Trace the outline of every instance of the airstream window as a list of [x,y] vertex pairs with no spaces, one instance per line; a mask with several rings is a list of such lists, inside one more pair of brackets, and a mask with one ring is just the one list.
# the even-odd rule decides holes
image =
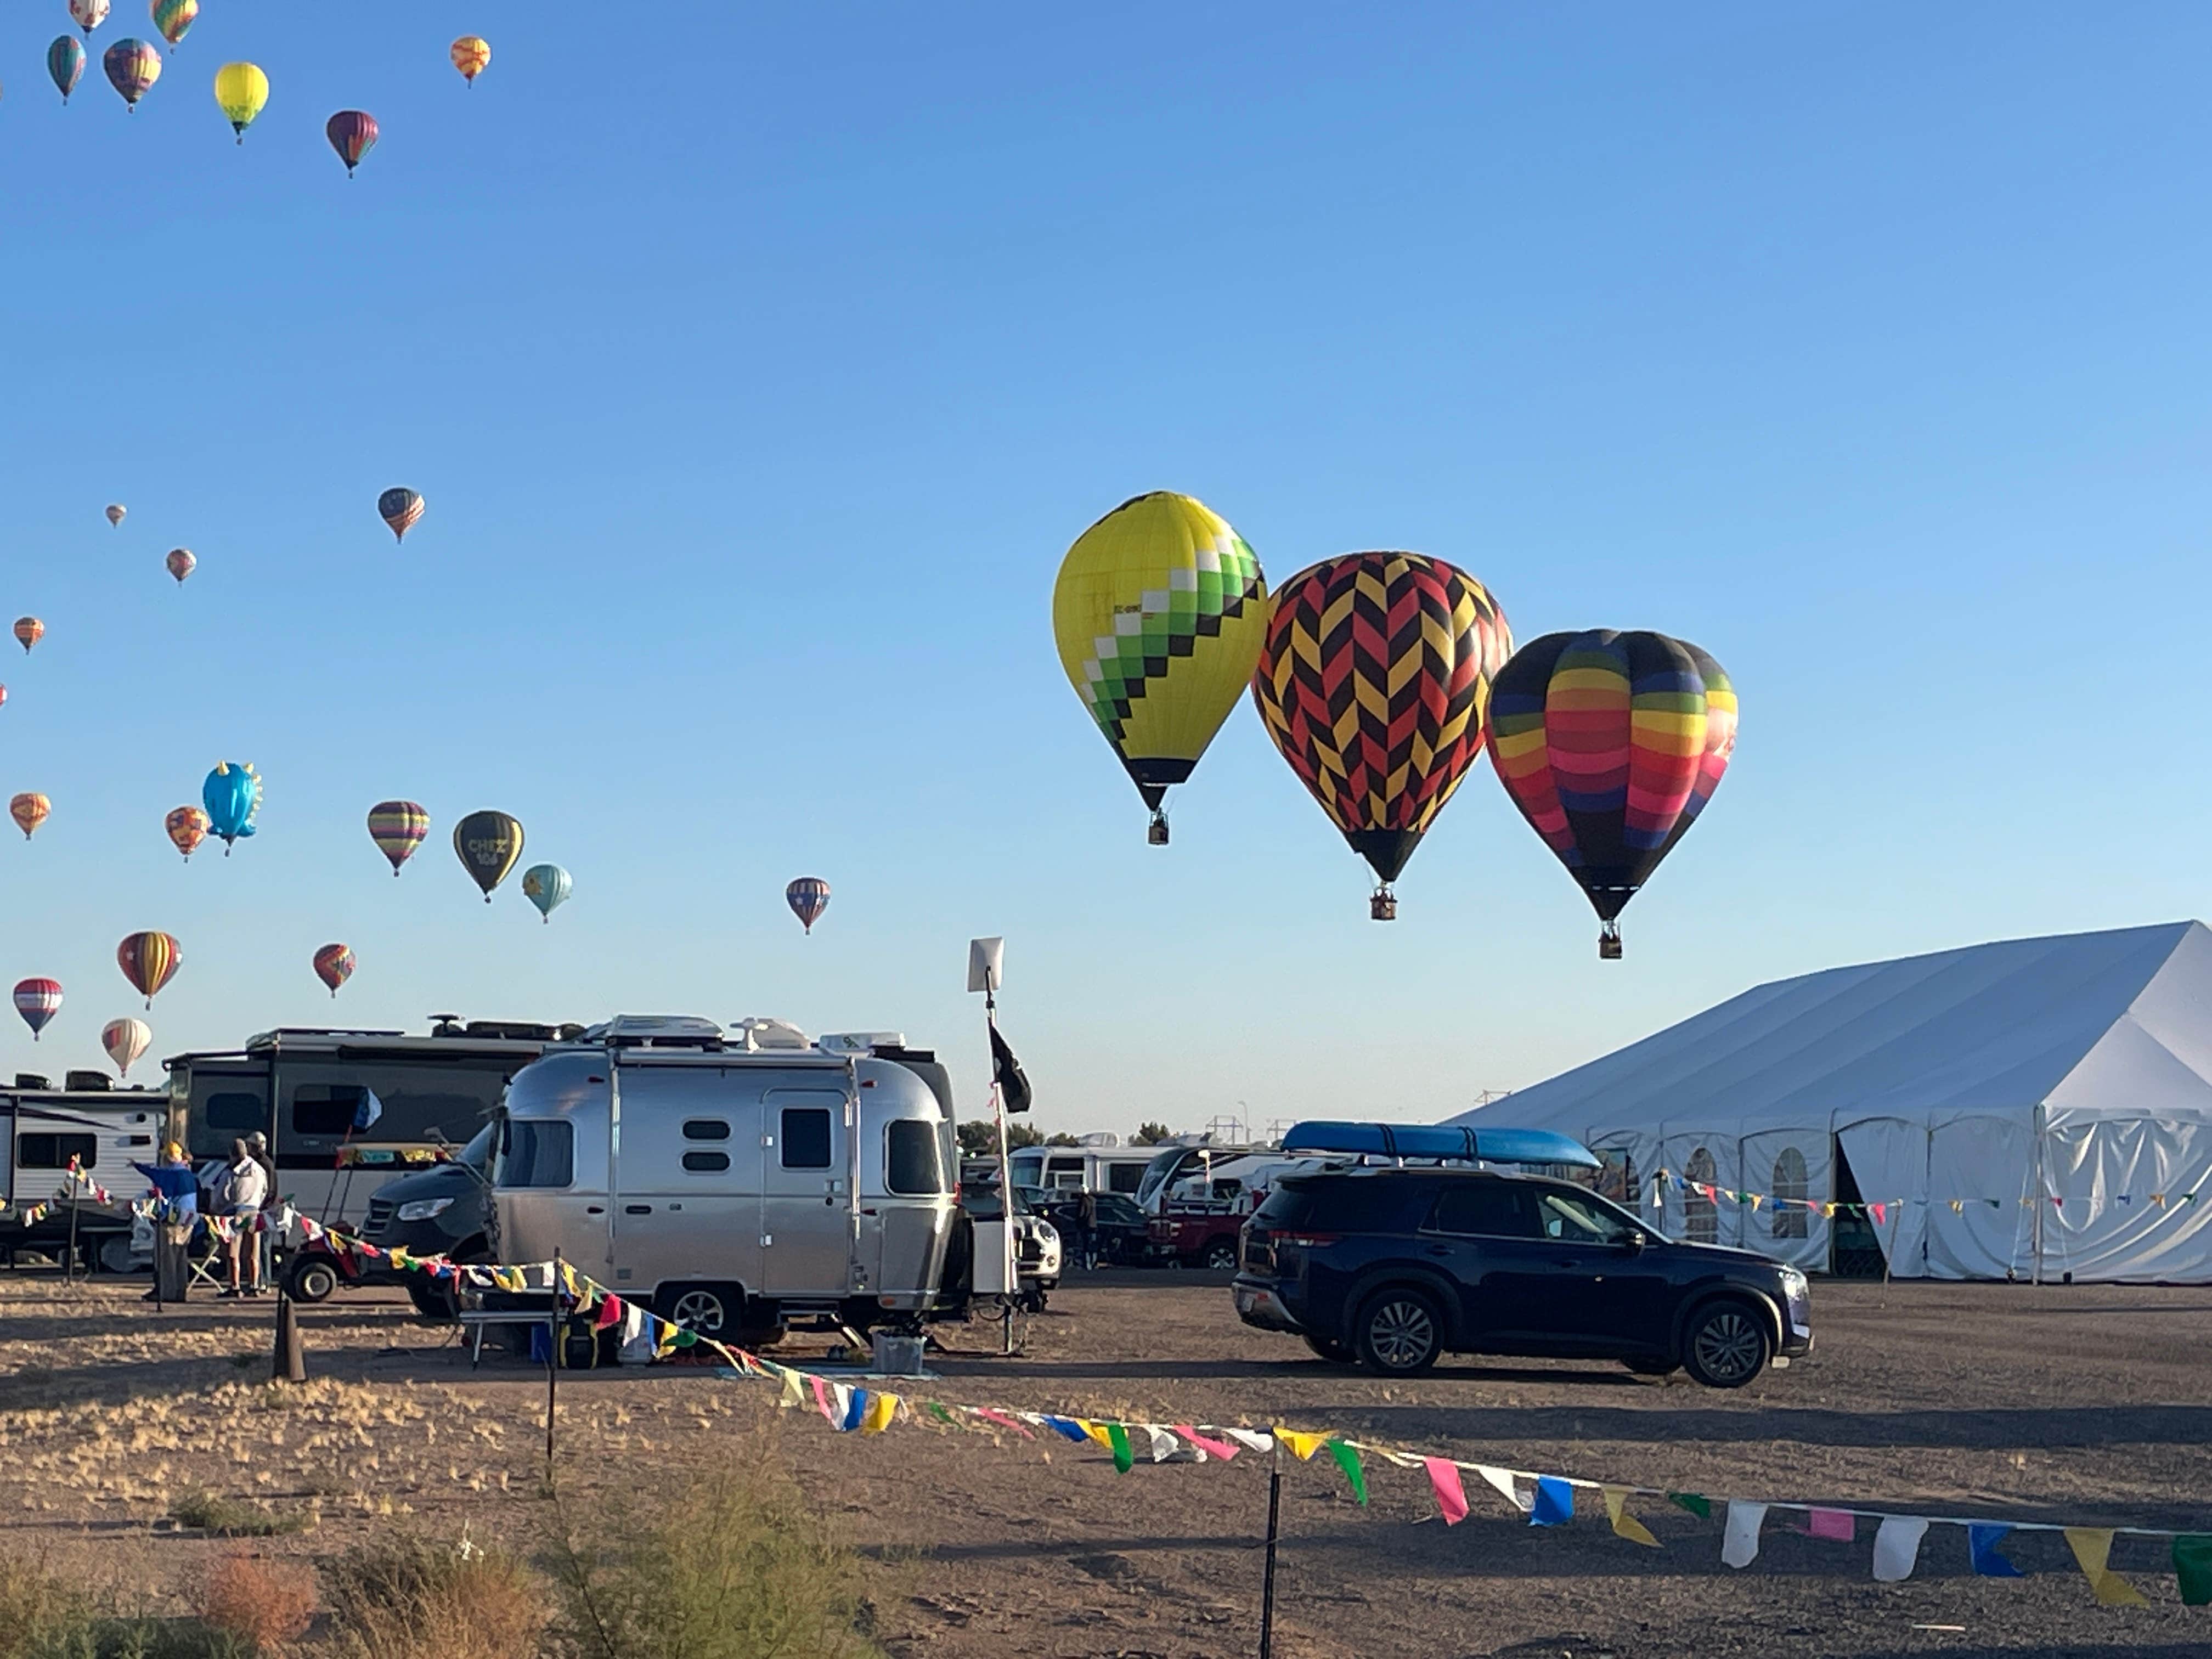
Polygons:
[[682,1164],[684,1170],[690,1172],[710,1173],[726,1171],[730,1166],[729,1154],[717,1151],[690,1151],[683,1155]]
[[[694,1141],[718,1141],[729,1139],[731,1133],[731,1126],[727,1121],[717,1120],[695,1120],[684,1121],[682,1130],[684,1139]],[[727,1167],[726,1159],[724,1164],[713,1167]]]
[[828,1169],[832,1164],[831,1114],[825,1109],[806,1108],[785,1108],[781,1113],[781,1165],[787,1169]]
[[573,1182],[573,1126],[566,1121],[508,1119],[501,1146],[495,1184],[505,1188],[566,1188]]
[[93,1168],[97,1163],[97,1142],[94,1135],[80,1133],[23,1133],[17,1140],[17,1167],[25,1170],[66,1170],[72,1156],[82,1169]]
[[939,1139],[933,1125],[920,1120],[900,1119],[890,1122],[887,1156],[887,1184],[891,1194],[907,1195],[934,1195],[948,1190],[939,1158]]

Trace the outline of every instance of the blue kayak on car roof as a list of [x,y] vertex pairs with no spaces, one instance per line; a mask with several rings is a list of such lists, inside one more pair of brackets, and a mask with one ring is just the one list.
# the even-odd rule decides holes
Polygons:
[[1328,1154],[1404,1158],[1437,1158],[1525,1165],[1550,1165],[1597,1169],[1601,1160],[1571,1136],[1552,1131],[1511,1127],[1480,1128],[1461,1125],[1401,1125],[1376,1122],[1311,1121],[1295,1125],[1280,1143],[1285,1154]]

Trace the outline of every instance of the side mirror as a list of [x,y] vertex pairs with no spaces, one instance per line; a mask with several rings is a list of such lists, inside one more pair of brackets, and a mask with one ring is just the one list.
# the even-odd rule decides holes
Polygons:
[[1622,1242],[1624,1248],[1631,1254],[1640,1253],[1648,1244],[1647,1234],[1639,1230],[1628,1232]]

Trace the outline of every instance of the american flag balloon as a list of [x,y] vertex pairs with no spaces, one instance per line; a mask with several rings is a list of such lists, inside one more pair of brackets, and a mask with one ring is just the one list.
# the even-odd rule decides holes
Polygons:
[[14,1001],[16,1011],[31,1030],[35,1042],[43,1029],[59,1011],[63,1001],[63,987],[52,978],[34,977],[20,981],[14,988]]

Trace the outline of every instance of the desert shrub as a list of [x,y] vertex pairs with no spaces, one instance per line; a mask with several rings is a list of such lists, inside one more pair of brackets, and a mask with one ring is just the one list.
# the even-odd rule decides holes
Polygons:
[[685,1492],[657,1494],[652,1508],[613,1505],[594,1508],[588,1537],[581,1537],[564,1508],[554,1565],[563,1601],[562,1634],[583,1659],[856,1659],[878,1651],[859,1633],[864,1609],[860,1560],[806,1504],[788,1476],[762,1455],[722,1463]]
[[68,1649],[86,1639],[94,1620],[87,1597],[46,1569],[44,1562],[0,1559],[0,1659],[45,1659],[45,1656]]
[[220,1536],[245,1537],[285,1535],[303,1530],[307,1522],[305,1515],[281,1515],[257,1504],[228,1498],[204,1490],[192,1490],[183,1493],[170,1504],[167,1516],[182,1526],[204,1530]]
[[201,1623],[209,1630],[230,1638],[248,1653],[267,1655],[305,1633],[313,1618],[317,1602],[313,1579],[304,1569],[290,1565],[234,1555],[218,1561],[197,1587],[191,1599]]
[[499,1552],[403,1535],[357,1548],[323,1567],[325,1583],[345,1650],[361,1659],[532,1659],[548,1618],[544,1589],[520,1562]]

